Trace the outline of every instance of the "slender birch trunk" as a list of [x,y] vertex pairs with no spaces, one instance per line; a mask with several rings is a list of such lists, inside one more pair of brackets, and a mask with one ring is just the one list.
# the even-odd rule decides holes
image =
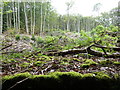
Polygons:
[[32,32],[33,28],[33,22],[32,18],[33,20],[32,16],[33,18],[32,11],[32,3],[30,7],[31,21],[31,35],[33,31]]
[[78,18],[77,27],[77,32],[80,33],[80,20]]
[[34,1],[34,20],[33,27],[33,31],[32,29],[33,33],[31,34],[34,34],[35,30],[35,6],[36,8],[35,0]]
[[40,31],[42,31],[42,27],[43,29],[42,24],[43,24],[42,19],[43,16],[42,15],[43,11],[42,13],[42,2],[44,1],[41,1],[41,26]]
[[20,33],[20,2],[18,0],[18,29]]
[[15,26],[16,22],[15,24],[15,2],[13,2],[13,20],[14,24],[13,22],[14,26],[14,30],[16,25]]
[[45,12],[43,24],[43,31],[44,31],[46,24],[45,19],[46,21],[46,10]]
[[7,24],[7,30],[9,27],[9,22],[8,17],[9,19],[8,13],[6,14]]
[[4,5],[1,1],[0,4],[1,8],[0,21],[0,36],[2,34],[3,22],[3,9]]
[[27,14],[26,9],[25,5],[26,7],[25,1],[24,3],[24,8],[25,20],[26,29],[26,33],[29,34],[28,23]]
[[15,10],[16,14],[15,12],[16,16],[16,30],[18,34],[18,12],[17,8],[18,10],[17,6],[17,2],[15,2]]
[[12,28],[12,22],[11,24],[12,19],[11,21],[12,14],[10,12],[9,17],[9,28]]

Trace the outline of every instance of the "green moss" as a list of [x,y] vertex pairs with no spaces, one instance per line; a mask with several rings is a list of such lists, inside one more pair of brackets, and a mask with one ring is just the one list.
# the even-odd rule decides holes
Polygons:
[[96,72],[94,73],[96,78],[101,79],[111,79],[110,76],[102,72]]
[[87,64],[92,65],[96,65],[99,64],[94,61],[90,59],[86,59],[85,62]]
[[80,60],[81,59],[73,58],[73,60],[79,62]]
[[113,62],[113,64],[118,66],[119,64],[120,66],[120,62]]
[[36,66],[40,66],[46,62],[40,61],[35,61],[34,64]]
[[84,63],[79,66],[83,68],[88,68],[93,65],[97,65],[99,63],[94,62],[93,60],[88,59],[84,60]]
[[41,56],[41,58],[40,56],[41,60],[43,60],[47,61],[52,60],[47,56]]
[[55,73],[50,73],[50,75],[60,76],[65,75],[73,77],[77,77],[78,76],[79,77],[80,76],[81,78],[82,74],[75,72],[53,72]]
[[19,65],[22,67],[24,67],[24,68],[29,66],[31,64],[27,62],[25,62]]
[[67,58],[63,58],[62,61],[67,62],[71,60]]
[[104,66],[112,64],[113,62],[109,60],[101,60],[99,63]]
[[85,68],[89,68],[91,66],[88,64],[81,64],[80,67]]
[[35,89],[36,90],[36,88],[39,89],[53,89],[55,90],[61,88],[59,89],[65,90],[70,88],[74,90],[74,89],[78,89],[79,88],[81,90],[87,90],[88,88],[92,90],[119,90],[120,88],[120,84],[119,86],[120,81],[120,77],[118,74],[117,77],[114,79],[110,78],[107,74],[105,74],[102,72],[91,73],[85,74],[84,75],[76,72],[53,72],[55,73],[51,73],[47,75],[32,75],[28,73],[14,74],[16,75],[6,76],[1,79],[5,80],[5,82],[3,84],[3,90],[7,90],[8,89],[12,86],[18,82],[20,82],[20,81],[25,79],[28,78],[27,80],[23,81],[14,87],[13,88],[12,90],[22,89],[26,89],[26,90],[30,89],[31,90]]
[[32,76],[31,75],[31,74],[27,72],[23,73],[21,73],[8,76],[5,76],[1,79],[3,80],[7,80],[16,78],[20,77],[24,77],[24,78]]
[[92,73],[86,73],[88,74],[84,74],[83,77],[83,78],[90,77],[94,77],[94,74]]

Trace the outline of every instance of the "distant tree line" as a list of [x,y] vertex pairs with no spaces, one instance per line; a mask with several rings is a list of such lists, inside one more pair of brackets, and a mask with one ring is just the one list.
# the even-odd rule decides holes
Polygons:
[[[68,15],[62,15],[58,14],[54,8],[52,6],[50,0],[46,0],[48,1],[34,2],[1,2],[0,5],[1,5],[0,12],[0,23],[1,25],[0,30],[0,34],[1,34],[7,31],[13,30],[13,31],[18,33],[33,34],[41,35],[42,32],[48,32],[51,30],[66,30],[75,32],[79,32],[82,30],[89,31],[93,29],[94,28],[99,25],[103,25],[104,27],[108,27],[111,25],[118,26],[119,24],[118,18],[118,14],[119,10],[118,7],[114,8],[109,12],[106,12],[102,13],[98,16],[83,16],[79,14],[75,15],[73,15],[69,14],[69,18]],[[69,29],[68,26],[68,18],[69,20]]]

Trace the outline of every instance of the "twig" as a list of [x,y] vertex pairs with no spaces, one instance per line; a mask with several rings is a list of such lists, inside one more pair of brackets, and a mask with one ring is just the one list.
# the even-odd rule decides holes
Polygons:
[[4,54],[15,53],[22,53],[24,51],[17,51],[13,52],[6,52],[0,53],[0,54]]
[[27,80],[28,79],[30,78],[28,77],[16,83],[8,89],[6,90],[10,90],[19,84]]
[[8,45],[4,47],[1,49],[0,50],[1,51],[13,45],[14,44],[9,44],[11,45]]

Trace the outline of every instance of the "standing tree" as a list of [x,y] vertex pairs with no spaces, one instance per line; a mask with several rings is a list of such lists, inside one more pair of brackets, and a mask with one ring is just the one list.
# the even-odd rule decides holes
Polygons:
[[98,3],[94,5],[93,10],[94,11],[98,13],[98,15],[99,17],[100,9],[102,5],[101,3]]
[[2,34],[3,22],[3,11],[4,3],[2,2],[0,2],[1,9],[0,10],[0,36]]
[[67,14],[68,18],[67,23],[67,31],[69,31],[70,30],[69,25],[70,18],[69,17],[69,12],[72,7],[74,3],[73,1],[69,1],[71,2],[66,2],[67,8]]
[[36,8],[35,0],[34,1],[34,16],[33,23],[33,27],[32,34],[34,34],[35,30],[35,16],[36,18],[35,13],[35,6]]
[[[20,29],[20,2],[18,0],[18,30],[21,30]],[[20,32],[21,31],[19,31],[19,32]]]
[[[41,20],[40,31],[41,31],[42,31],[43,27],[43,20],[42,22],[43,18],[42,20],[43,16],[43,14],[42,16],[43,12],[42,8],[43,10],[42,3],[43,5],[43,0],[41,2]],[[40,33],[41,36],[41,32],[40,32]]]
[[26,5],[24,1],[23,5],[24,3],[24,8],[25,20],[26,30],[27,34],[29,34],[28,23],[27,13],[26,10]]

